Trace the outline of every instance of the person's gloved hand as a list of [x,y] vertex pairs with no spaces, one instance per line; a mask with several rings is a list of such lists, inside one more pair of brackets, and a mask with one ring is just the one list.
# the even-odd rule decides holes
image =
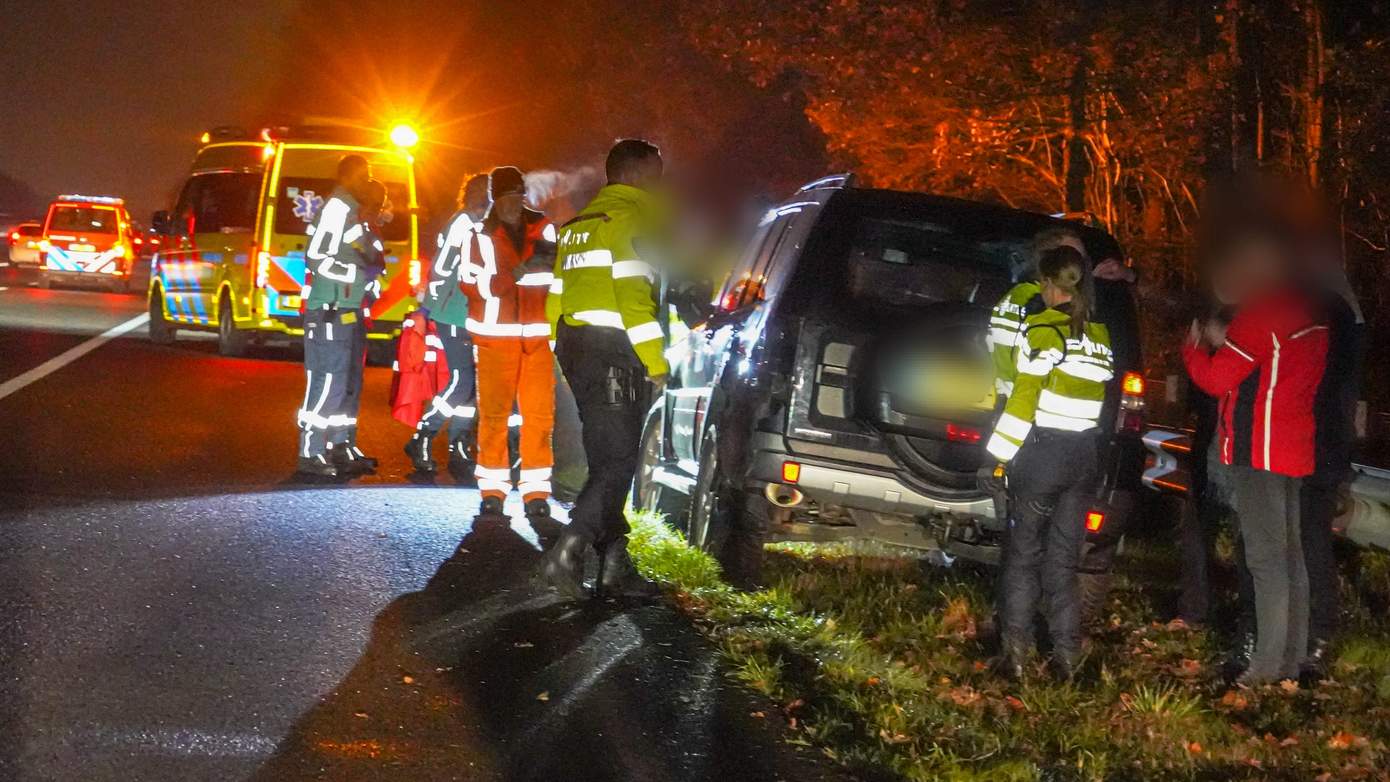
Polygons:
[[977,486],[985,493],[993,495],[1006,490],[1007,485],[1006,472],[1006,465],[1001,462],[980,467],[977,471]]

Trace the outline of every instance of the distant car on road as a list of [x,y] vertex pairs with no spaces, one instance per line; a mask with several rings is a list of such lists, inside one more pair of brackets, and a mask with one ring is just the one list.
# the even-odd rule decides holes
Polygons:
[[[1123,258],[1114,239],[1100,230],[1038,214],[924,194],[853,188],[843,175],[808,185],[767,215],[717,297],[713,314],[668,349],[672,378],[645,425],[641,467],[634,485],[634,506],[662,512],[692,543],[718,554],[725,539],[739,530],[761,530],[769,541],[868,539],[941,552],[937,556],[997,563],[1005,525],[992,499],[976,485],[996,407],[985,337],[992,307],[1030,266],[1031,240],[1042,228],[1068,224],[1080,234],[1092,258]],[[1082,571],[1095,576],[1088,603],[1103,594],[1111,563],[1141,482],[1145,451],[1140,441],[1144,405],[1136,308],[1128,285],[1098,280],[1097,318],[1111,329],[1117,371],[1104,408],[1103,476],[1095,488]]]
[[134,235],[130,218],[122,199],[102,196],[63,195],[50,204],[39,244],[41,262],[38,279],[39,287],[47,288],[54,284],[99,285],[115,292],[128,291],[135,258]]
[[11,229],[7,237],[9,262],[16,267],[22,269],[36,269],[40,264],[41,260],[40,243],[42,239],[43,225],[35,220],[18,224]]

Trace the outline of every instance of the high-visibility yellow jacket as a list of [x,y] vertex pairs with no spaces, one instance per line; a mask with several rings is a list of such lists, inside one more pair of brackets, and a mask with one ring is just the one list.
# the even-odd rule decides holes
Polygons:
[[560,319],[573,326],[620,329],[625,332],[635,352],[650,376],[667,375],[668,367],[663,351],[663,332],[657,317],[657,305],[654,293],[656,274],[648,259],[642,258],[636,246],[651,226],[655,206],[653,196],[638,188],[612,183],[602,188],[593,200],[559,231],[554,277],[545,305],[553,339],[557,336]]
[[1049,308],[1025,320],[1017,353],[1016,378],[1013,390],[987,444],[987,450],[1001,462],[1010,461],[1035,427],[1083,433],[1097,427],[1105,397],[1107,383],[1113,376],[1113,358],[1108,331],[1103,324],[1091,322],[1080,336],[1070,335],[1070,315],[1061,309]]
[[987,336],[987,343],[992,355],[995,371],[995,387],[998,394],[1005,397],[1012,395],[1015,380],[1017,360],[1015,353],[1020,344],[1024,321],[1031,315],[1043,309],[1038,282],[1026,281],[1016,284],[994,307]]

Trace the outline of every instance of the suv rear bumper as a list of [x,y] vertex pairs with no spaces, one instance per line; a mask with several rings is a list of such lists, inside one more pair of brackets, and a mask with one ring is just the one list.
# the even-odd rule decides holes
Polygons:
[[987,519],[995,518],[993,501],[989,497],[967,500],[932,497],[913,488],[891,471],[861,465],[808,457],[802,454],[790,454],[779,434],[759,433],[754,436],[750,456],[749,480],[761,483],[783,484],[783,463],[792,461],[800,465],[799,477],[795,485],[805,496],[820,503],[880,513],[919,516],[951,515]]

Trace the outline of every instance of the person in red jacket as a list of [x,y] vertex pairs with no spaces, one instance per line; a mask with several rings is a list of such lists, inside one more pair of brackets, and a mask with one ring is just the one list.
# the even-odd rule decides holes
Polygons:
[[475,474],[483,497],[482,514],[501,514],[503,500],[512,486],[508,442],[508,420],[515,406],[521,417],[519,437],[520,465],[518,488],[523,497],[525,514],[534,520],[548,518],[555,402],[554,358],[549,344],[550,328],[544,305],[554,275],[555,227],[543,214],[525,207],[525,186],[522,171],[506,165],[489,174],[493,205],[459,265],[460,285],[469,298],[468,330],[474,339],[477,361],[477,463]]
[[1252,685],[1296,677],[1308,647],[1308,578],[1300,541],[1300,480],[1313,472],[1315,429],[1313,404],[1326,359],[1328,333],[1313,299],[1292,280],[1285,247],[1276,236],[1250,234],[1236,240],[1222,257],[1218,273],[1228,286],[1240,288],[1232,297],[1240,302],[1224,335],[1205,333],[1195,322],[1182,354],[1193,383],[1219,400],[1217,435],[1222,464],[1229,465],[1236,515],[1247,562],[1254,584],[1257,631],[1255,650],[1238,683]]

